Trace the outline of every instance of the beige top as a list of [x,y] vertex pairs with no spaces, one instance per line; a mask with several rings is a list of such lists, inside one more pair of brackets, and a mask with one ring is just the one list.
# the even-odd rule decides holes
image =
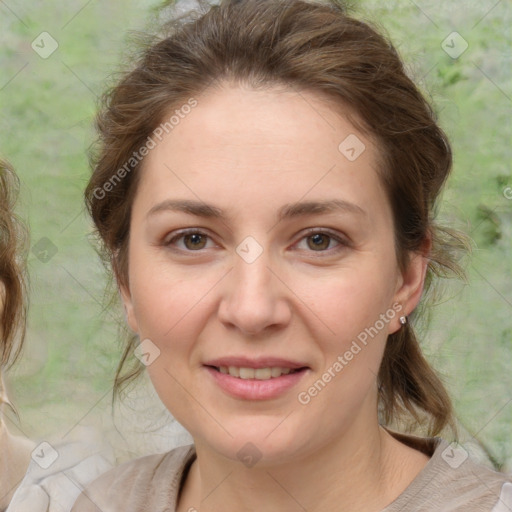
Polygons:
[[[512,479],[478,464],[470,459],[462,448],[453,447],[439,438],[423,439],[392,433],[398,439],[432,457],[430,461],[401,495],[381,512],[431,512],[435,511],[452,512],[504,512],[512,510]],[[111,470],[90,484],[78,498],[71,512],[175,512],[180,486],[195,456],[194,446],[185,446],[164,454],[147,456],[131,461]]]

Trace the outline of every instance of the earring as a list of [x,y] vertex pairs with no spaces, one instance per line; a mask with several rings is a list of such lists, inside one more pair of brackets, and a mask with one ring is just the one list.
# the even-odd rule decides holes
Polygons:
[[408,316],[401,316],[399,319],[401,325],[404,326],[406,325],[408,320],[407,317]]

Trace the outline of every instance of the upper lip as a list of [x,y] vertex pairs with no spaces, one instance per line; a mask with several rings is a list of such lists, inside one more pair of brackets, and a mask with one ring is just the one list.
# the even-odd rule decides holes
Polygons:
[[271,357],[260,357],[256,358],[238,357],[224,357],[206,361],[203,365],[215,367],[230,367],[228,366],[238,367],[258,369],[259,368],[278,367],[296,369],[307,367],[305,364],[281,358]]

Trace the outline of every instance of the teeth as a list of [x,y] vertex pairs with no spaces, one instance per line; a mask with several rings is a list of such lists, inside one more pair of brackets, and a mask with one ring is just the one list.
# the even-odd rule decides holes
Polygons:
[[229,367],[228,368],[228,373],[232,376],[236,377],[240,377],[240,373],[239,368],[231,366]]
[[[255,369],[251,368],[246,368],[242,367],[240,368],[239,369],[239,377],[242,379],[254,379],[255,377]],[[231,366],[230,369],[231,371]]]
[[275,367],[271,368],[271,377],[276,378],[274,377],[279,377],[282,373],[281,371],[282,369],[278,367]]
[[258,369],[243,367],[236,367],[232,366],[228,367],[222,366],[218,368],[220,373],[229,375],[243,379],[270,380],[268,379],[280,377],[282,375],[288,375],[292,371],[290,368],[274,367],[258,368]]
[[256,369],[254,373],[254,377],[259,380],[267,380],[271,378],[272,370],[271,368],[262,368],[260,369]]

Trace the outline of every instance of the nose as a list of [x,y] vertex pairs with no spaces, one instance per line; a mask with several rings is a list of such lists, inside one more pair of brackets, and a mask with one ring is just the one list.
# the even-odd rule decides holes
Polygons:
[[277,272],[271,269],[269,260],[264,253],[255,261],[249,263],[236,254],[234,267],[224,285],[222,298],[219,305],[218,315],[220,320],[227,328],[236,329],[244,335],[253,336],[281,329],[290,323],[291,315],[291,304],[282,281],[277,276]]

